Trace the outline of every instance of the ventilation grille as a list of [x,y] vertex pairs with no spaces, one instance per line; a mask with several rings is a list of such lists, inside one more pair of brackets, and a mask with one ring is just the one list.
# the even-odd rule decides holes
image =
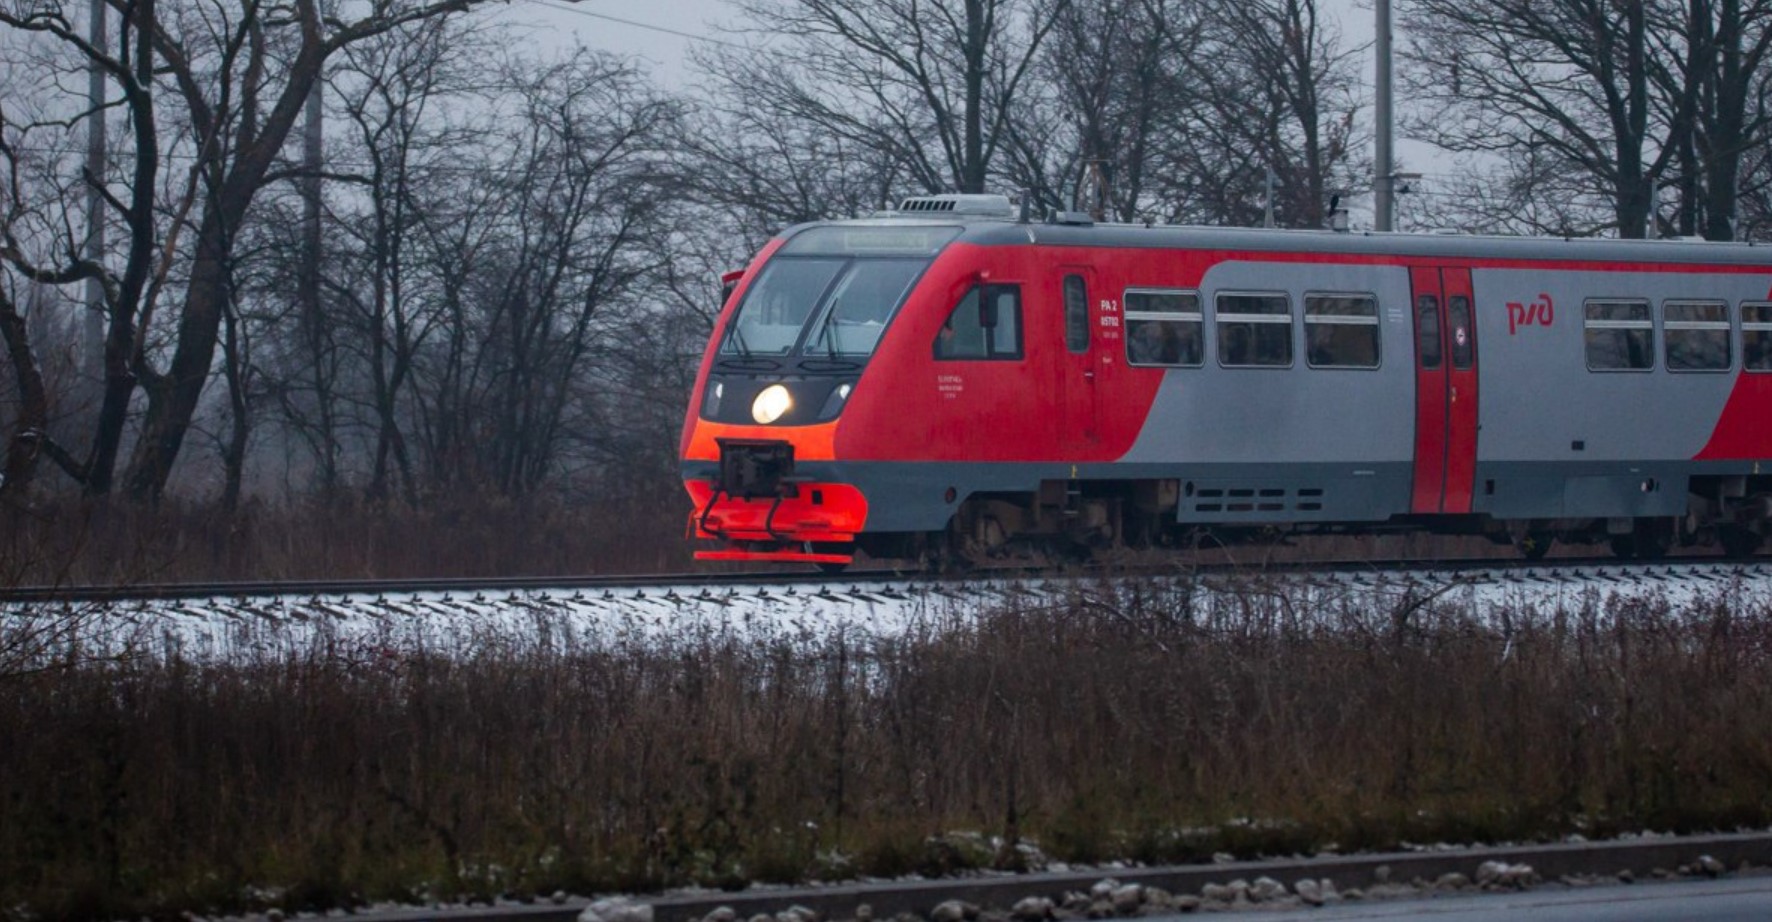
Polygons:
[[1320,488],[1299,488],[1295,493],[1279,487],[1206,487],[1193,490],[1190,483],[1189,500],[1193,513],[1224,514],[1276,513],[1290,510],[1304,512],[1319,512],[1323,510],[1324,490]]
[[897,209],[899,213],[910,214],[938,213],[999,218],[1013,218],[1016,213],[1015,206],[1007,196],[995,194],[944,194],[929,196],[910,197],[902,200]]
[[899,210],[903,212],[950,212],[955,210],[956,203],[951,199],[906,199],[901,204]]

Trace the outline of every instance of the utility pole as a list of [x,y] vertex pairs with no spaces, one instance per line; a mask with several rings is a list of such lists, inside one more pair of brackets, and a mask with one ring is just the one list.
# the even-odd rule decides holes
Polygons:
[[1265,183],[1264,228],[1275,228],[1275,213],[1274,200],[1276,181],[1276,176],[1271,166],[1265,169]]
[[1375,43],[1376,73],[1375,102],[1376,142],[1374,199],[1375,229],[1381,231],[1393,231],[1395,180],[1393,158],[1392,65],[1391,0],[1376,0],[1376,38]]
[[304,174],[300,186],[303,205],[301,262],[298,276],[297,299],[310,351],[309,361],[320,424],[321,457],[318,475],[323,493],[330,502],[338,481],[337,454],[330,388],[329,367],[331,337],[322,314],[321,271],[324,243],[322,231],[322,184],[324,123],[323,106],[324,81],[317,79],[306,101],[303,146]]
[[[88,65],[89,109],[86,165],[87,179],[87,225],[83,258],[96,263],[102,261],[105,248],[104,219],[105,202],[100,190],[105,174],[105,150],[107,143],[105,103],[106,99],[105,72],[94,62]],[[95,277],[85,281],[86,312],[83,327],[85,371],[94,396],[102,394],[106,373],[105,357],[106,321],[108,310],[102,281]],[[104,50],[108,44],[105,0],[90,0],[89,40],[93,48]]]

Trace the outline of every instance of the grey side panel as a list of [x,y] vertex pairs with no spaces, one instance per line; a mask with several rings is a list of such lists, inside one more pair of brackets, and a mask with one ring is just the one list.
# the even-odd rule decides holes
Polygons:
[[[1200,289],[1205,313],[1205,368],[1168,370],[1141,432],[1123,460],[1130,462],[1233,463],[1322,463],[1377,465],[1411,461],[1414,411],[1413,333],[1408,310],[1410,296],[1407,269],[1394,267],[1336,266],[1225,262],[1210,269]],[[1224,291],[1287,291],[1293,307],[1293,364],[1288,368],[1227,368],[1218,366],[1218,330],[1214,318],[1214,295]],[[1380,310],[1381,358],[1378,369],[1314,369],[1307,366],[1302,304],[1306,292],[1355,292],[1376,294]]]
[[[1479,463],[1548,461],[1645,463],[1686,460],[1695,456],[1708,441],[1739,373],[1673,373],[1663,367],[1665,337],[1659,305],[1667,299],[1720,298],[1735,302],[1765,298],[1767,283],[1764,276],[1678,273],[1544,273],[1516,270],[1473,271],[1481,373]],[[1583,303],[1594,297],[1642,298],[1655,305],[1656,366],[1650,371],[1588,371],[1586,360]],[[1529,305],[1548,297],[1554,308],[1551,324],[1510,322],[1509,303]],[[1740,368],[1739,335],[1734,336],[1734,366]]]
[[1675,462],[1627,464],[1503,462],[1478,465],[1473,507],[1500,519],[1648,517],[1679,516],[1688,512],[1688,480],[1695,472],[1694,464]]
[[1211,464],[1176,467],[1182,486],[1176,517],[1182,523],[1274,525],[1300,523],[1379,522],[1407,509],[1410,495],[1412,468],[1408,463],[1356,465],[1338,464]]

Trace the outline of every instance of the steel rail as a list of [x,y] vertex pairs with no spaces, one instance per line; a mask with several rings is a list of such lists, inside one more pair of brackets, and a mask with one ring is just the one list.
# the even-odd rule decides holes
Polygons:
[[1591,572],[1661,578],[1700,573],[1772,576],[1772,558],[1735,559],[1697,556],[1627,561],[1608,557],[1573,558],[1531,561],[1504,558],[1320,560],[1228,562],[1170,562],[1152,565],[1093,565],[1060,569],[1010,566],[985,567],[963,573],[939,575],[895,569],[858,570],[839,574],[774,572],[529,577],[321,580],[0,587],[0,603],[97,602],[383,595],[426,593],[458,594],[576,592],[587,590],[704,588],[709,589],[763,585],[876,585],[892,583],[936,582],[952,584],[1022,578],[1071,578],[1081,580],[1232,576],[1247,577],[1370,574],[1376,576],[1468,579],[1488,574],[1549,579],[1578,578]]

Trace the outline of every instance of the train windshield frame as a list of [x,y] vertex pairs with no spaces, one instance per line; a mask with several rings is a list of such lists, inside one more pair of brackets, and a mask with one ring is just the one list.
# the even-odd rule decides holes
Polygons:
[[942,248],[959,235],[961,228],[950,225],[923,225],[911,227],[829,226],[812,228],[793,237],[766,264],[729,321],[718,353],[722,359],[800,359],[807,364],[815,360],[851,365],[870,357],[912,288]]

